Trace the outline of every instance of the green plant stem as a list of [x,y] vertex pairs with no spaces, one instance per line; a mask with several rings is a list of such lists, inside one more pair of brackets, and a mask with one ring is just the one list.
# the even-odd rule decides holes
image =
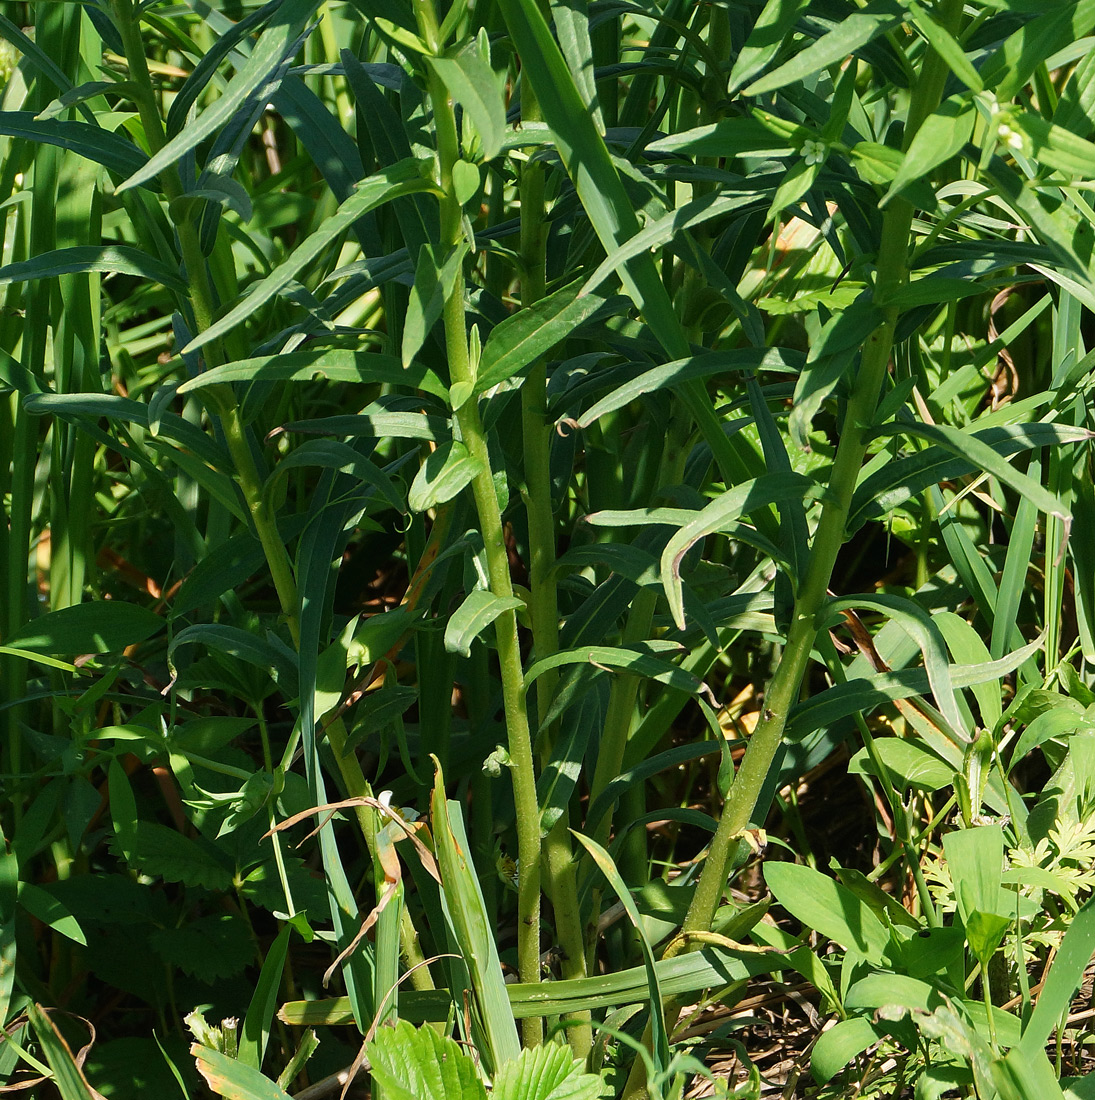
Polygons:
[[[838,447],[806,571],[797,595],[784,651],[764,697],[764,706],[726,801],[681,932],[667,950],[666,957],[685,951],[691,934],[710,930],[723,895],[732,861],[780,745],[790,711],[799,697],[837,557],[845,539],[844,532],[857,479],[867,452],[868,436],[891,355],[899,309],[887,304],[907,277],[910,234],[914,209],[908,200],[898,195],[885,207],[873,296],[882,318],[866,342],[844,415]],[[904,136],[905,150],[918,129],[938,104],[949,69],[934,51],[927,53],[922,74],[913,91]],[[624,1092],[625,1100],[635,1100],[646,1095],[645,1071],[638,1059]],[[955,30],[962,14],[962,0],[945,0],[938,11],[948,29]],[[667,1019],[676,1015],[676,1004],[667,1005]]]
[[[523,674],[515,611],[507,610],[494,623],[502,686],[515,805],[518,844],[518,969],[522,982],[540,982],[539,954],[541,870],[541,842],[531,737],[523,690]],[[513,593],[499,503],[495,488],[487,441],[476,398],[470,397],[454,412],[461,438],[479,468],[471,487],[484,543],[491,592],[508,599]],[[452,186],[452,167],[460,157],[453,104],[442,82],[431,70],[428,80],[437,136],[441,206],[441,248],[454,248],[462,239],[462,209]],[[463,280],[459,280],[444,304],[443,319],[450,374],[453,383],[473,383],[465,320]],[[437,23],[431,0],[415,0],[420,30],[431,49],[437,47]],[[522,1022],[522,1035],[526,1046],[538,1045],[543,1039],[542,1019],[531,1017]]]
[[[817,631],[817,618],[826,601],[827,591],[839,551],[844,543],[844,531],[857,478],[867,451],[867,440],[893,347],[898,308],[885,304],[905,281],[913,207],[908,200],[898,196],[885,208],[873,300],[881,306],[882,320],[867,340],[846,409],[830,481],[803,582],[796,599],[785,650],[765,696],[765,704],[729,794],[682,930],[687,933],[709,929],[724,890],[733,852],[747,826],[783,735],[790,709],[797,700]],[[913,94],[905,136],[906,149],[921,124],[938,103],[948,70],[945,63],[932,51]],[[961,0],[946,0],[944,7],[948,28],[956,25],[962,11]]]
[[[220,420],[251,519],[265,555],[289,632],[297,649],[300,644],[299,595],[290,557],[263,492],[262,482],[234,393],[230,386],[216,386],[207,390],[211,407]],[[137,89],[137,105],[150,147],[154,153],[164,146],[166,138],[146,62],[139,26],[130,0],[113,0],[113,8],[125,49],[131,77]],[[191,302],[198,333],[207,329],[213,320],[215,299],[196,229],[181,204],[176,204],[176,227],[183,259],[191,284]],[[424,961],[418,935],[406,907],[401,907],[399,932],[403,954],[409,968],[413,968],[411,981],[417,989],[435,988],[427,967],[416,965]],[[362,796],[369,789],[355,755],[345,753],[345,729],[340,719],[329,726],[327,732],[350,796]],[[183,186],[175,168],[165,170],[161,177],[169,203],[182,198]],[[359,824],[374,857],[375,831],[359,818]],[[207,345],[206,357],[215,364],[220,358],[219,343]]]
[[[521,392],[525,483],[524,501],[529,531],[530,614],[535,654],[540,658],[559,651],[559,612],[554,568],[556,556],[555,527],[550,470],[552,427],[547,415],[547,365],[542,357],[530,368]],[[565,979],[587,977],[587,966],[577,886],[577,870],[565,811],[544,839],[542,857],[546,891],[552,903],[557,941],[561,949],[560,969]],[[523,269],[521,292],[522,305],[528,308],[546,295],[546,262],[545,173],[542,163],[530,161],[523,168],[521,178],[521,250]],[[575,1056],[588,1058],[593,1042],[590,1012],[571,1014],[567,1037]],[[537,712],[541,718],[547,714],[559,680],[555,669],[536,680]],[[538,120],[540,112],[531,86],[523,89],[522,119]],[[555,740],[555,729],[549,730],[542,758],[548,755]]]

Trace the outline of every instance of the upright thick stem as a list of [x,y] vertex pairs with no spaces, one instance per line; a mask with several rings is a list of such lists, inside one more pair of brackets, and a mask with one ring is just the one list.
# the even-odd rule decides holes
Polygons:
[[[515,612],[507,610],[494,623],[502,686],[515,805],[518,846],[518,970],[523,983],[540,981],[539,950],[541,871],[541,841],[531,737],[523,690],[523,673]],[[495,488],[487,441],[476,398],[472,395],[454,412],[462,441],[480,469],[471,484],[484,544],[491,592],[508,599],[513,593],[499,503]],[[428,82],[438,141],[439,182],[441,190],[441,247],[454,249],[462,239],[462,210],[452,185],[452,170],[460,155],[452,101],[442,82],[431,72]],[[474,383],[468,348],[462,279],[458,281],[444,304],[443,319],[451,382]],[[429,1],[416,2],[420,31],[433,48],[436,44],[436,22]],[[540,1018],[524,1019],[521,1029],[526,1046],[538,1045],[544,1036]]]
[[[910,202],[898,196],[888,205],[884,217],[873,299],[881,307],[882,319],[863,349],[860,366],[847,406],[829,485],[805,574],[798,592],[785,650],[767,691],[762,716],[750,740],[726,802],[697,889],[682,928],[685,934],[709,929],[724,890],[731,859],[739,838],[747,826],[782,739],[790,709],[798,698],[837,556],[844,542],[844,531],[856,482],[867,451],[867,440],[893,347],[898,308],[886,304],[907,277],[909,238],[914,210]],[[922,122],[938,105],[948,70],[944,61],[931,52],[914,91],[905,132],[906,149]],[[962,0],[945,0],[941,12],[948,27],[956,27],[962,12]]]

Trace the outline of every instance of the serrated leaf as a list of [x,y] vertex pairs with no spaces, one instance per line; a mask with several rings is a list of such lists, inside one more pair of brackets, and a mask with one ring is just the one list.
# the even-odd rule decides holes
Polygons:
[[460,606],[451,616],[445,630],[444,643],[446,650],[459,653],[469,658],[471,643],[484,632],[489,625],[505,611],[518,609],[524,606],[523,600],[514,596],[502,597],[486,590],[478,589],[469,594]]
[[594,1100],[601,1094],[601,1078],[583,1071],[583,1062],[574,1059],[569,1047],[547,1042],[535,1048],[524,1049],[518,1057],[501,1068],[495,1076],[491,1095],[494,1100]]
[[440,1035],[431,1027],[416,1027],[405,1020],[398,1020],[393,1027],[381,1027],[366,1047],[372,1074],[383,1089],[385,1096],[397,1100],[486,1100],[486,1092],[472,1059],[451,1037]]
[[149,942],[165,962],[207,984],[211,984],[241,972],[250,962],[254,947],[251,935],[245,920],[232,914],[223,913],[190,920],[178,927],[159,929],[149,934]]
[[232,875],[211,853],[194,841],[178,832],[154,822],[138,820],[123,847],[126,860],[134,869],[170,882],[181,882],[189,886],[202,887],[215,892],[225,892],[231,889]]

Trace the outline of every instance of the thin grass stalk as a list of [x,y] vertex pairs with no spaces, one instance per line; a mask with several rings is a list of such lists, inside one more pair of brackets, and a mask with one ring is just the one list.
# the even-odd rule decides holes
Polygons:
[[[518,842],[518,969],[522,982],[540,982],[539,948],[541,893],[541,845],[531,737],[523,692],[523,673],[515,612],[507,610],[494,622],[502,686],[515,805]],[[500,510],[492,472],[488,446],[476,398],[468,399],[454,412],[461,438],[480,470],[471,483],[484,544],[491,592],[508,599],[513,593]],[[453,188],[452,169],[460,156],[453,104],[441,80],[431,71],[428,77],[428,91],[434,115],[437,138],[441,217],[441,249],[455,248],[462,240],[462,208]],[[453,384],[474,384],[465,320],[463,282],[459,279],[444,303],[443,320],[450,375]],[[440,53],[437,18],[432,0],[414,0],[420,33],[432,52]],[[543,1040],[543,1023],[538,1017],[522,1021],[522,1035],[526,1046],[536,1046]]]

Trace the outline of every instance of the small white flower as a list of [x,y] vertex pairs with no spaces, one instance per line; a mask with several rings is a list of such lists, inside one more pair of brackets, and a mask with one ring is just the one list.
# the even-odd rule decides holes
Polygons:
[[809,166],[818,165],[823,163],[827,157],[828,149],[824,142],[808,140],[802,145],[802,152],[805,162]]
[[999,140],[1012,150],[1022,152],[1024,149],[1024,138],[1022,133],[1013,129],[1006,123],[1001,123],[997,131]]

